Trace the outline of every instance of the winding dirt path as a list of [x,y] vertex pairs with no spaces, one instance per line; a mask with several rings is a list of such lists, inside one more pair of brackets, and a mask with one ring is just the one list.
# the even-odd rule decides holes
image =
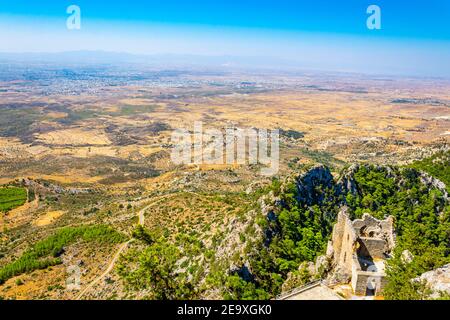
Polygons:
[[[115,264],[119,258],[121,254],[134,239],[131,239],[126,242],[121,244],[119,248],[114,255],[106,270],[99,276],[95,278],[92,282],[81,291],[75,299],[75,300],[79,300],[96,284],[110,273],[113,269]],[[173,194],[168,194],[161,196],[157,199],[151,203],[146,206],[138,212],[139,224],[143,226],[145,221],[145,217],[144,215],[147,210],[153,206],[156,205],[166,198],[175,195]]]
[[78,296],[77,295],[76,300],[80,300],[84,294],[88,291],[96,284],[110,273],[114,267],[115,264],[123,251],[128,245],[130,243],[134,240],[132,239],[131,239],[126,242],[120,245],[119,249],[116,252],[113,258],[105,271],[98,277],[93,280],[86,288],[82,290]]
[[[96,284],[110,273],[113,269],[115,264],[119,258],[121,253],[125,250],[129,243],[130,243],[134,240],[132,239],[131,239],[126,242],[121,244],[120,246],[114,255],[113,258],[107,268],[101,275],[96,278],[86,287],[82,290],[76,298],[76,300],[80,300],[87,291],[88,291]],[[139,224],[142,225],[144,224],[144,213],[148,206],[141,210],[140,210],[138,214],[139,218]]]
[[138,212],[139,222],[140,225],[144,226],[145,218],[144,213],[150,208],[158,204],[163,200],[164,200],[169,197],[176,195],[174,194],[167,194],[165,195],[159,196],[157,199],[142,209]]

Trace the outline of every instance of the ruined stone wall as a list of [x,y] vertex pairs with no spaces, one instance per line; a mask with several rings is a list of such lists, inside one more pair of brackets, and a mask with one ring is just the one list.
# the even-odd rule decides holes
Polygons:
[[364,273],[366,272],[360,272],[362,273],[357,273],[353,275],[352,276],[352,287],[355,295],[366,295],[367,291],[367,287],[369,280],[371,277],[371,275]]
[[384,250],[388,252],[392,250],[395,244],[394,228],[393,223],[393,218],[391,215],[384,220],[379,220],[373,217],[369,214],[365,213],[361,219],[355,219],[352,224],[356,233],[358,237],[365,238],[371,238],[382,239],[386,242]]
[[[394,245],[393,218],[389,217],[384,220],[379,220],[368,214],[364,214],[362,218],[351,221],[348,216],[345,206],[338,214],[337,221],[333,229],[332,239],[327,250],[327,256],[333,257],[333,263],[335,268],[334,279],[340,279],[341,283],[347,282],[351,279],[351,285],[356,295],[366,295],[368,289],[374,289],[376,295],[381,295],[386,283],[384,270],[379,270],[371,271],[365,270],[367,263],[372,263],[374,259],[385,259],[387,254],[389,254]],[[359,258],[367,260],[362,268],[360,263]]]
[[382,296],[383,295],[383,291],[386,286],[388,282],[387,278],[384,276],[383,275],[380,279],[380,285],[381,286],[377,287],[376,295],[378,296]]
[[351,284],[353,291],[355,295],[366,295],[369,287],[369,282],[375,286],[375,296],[381,296],[387,282],[384,272],[362,271],[361,267],[358,260],[358,257],[355,253],[352,260],[352,275]]
[[386,250],[388,251],[392,251],[395,245],[395,234],[394,223],[394,219],[391,215],[384,220],[380,221],[380,224],[382,228],[384,237],[385,238],[387,242],[387,246]]
[[352,274],[352,280],[351,284],[355,295],[366,295],[369,287],[369,283],[374,283],[375,287],[375,296],[381,296],[384,289],[386,285],[386,279],[384,276],[370,272],[360,271]]
[[355,288],[357,288],[358,286],[362,286],[359,284],[358,283],[358,273],[361,272],[361,268],[357,257],[355,253],[352,258],[352,270],[351,285],[354,292],[355,292]]
[[345,219],[346,221],[347,216],[341,212],[343,211],[338,212],[337,221],[335,224],[333,228],[332,236],[332,240],[331,244],[333,249],[333,254],[336,264],[337,264],[338,257],[339,259],[341,253],[342,241],[344,233],[345,223],[346,225]]
[[386,241],[382,239],[370,238],[362,237],[357,241],[359,242],[358,255],[362,256],[363,257],[371,257],[377,259],[382,259],[384,258],[384,254],[386,251]]
[[333,244],[334,256],[335,264],[340,267],[342,271],[350,275],[352,271],[352,257],[354,253],[355,249],[356,234],[355,233],[352,224],[345,211],[346,210],[341,210],[338,215],[338,221],[334,228],[333,235]]

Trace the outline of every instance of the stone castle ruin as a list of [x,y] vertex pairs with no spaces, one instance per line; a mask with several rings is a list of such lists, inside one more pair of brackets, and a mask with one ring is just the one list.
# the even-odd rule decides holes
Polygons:
[[386,284],[385,263],[390,257],[395,244],[395,237],[392,215],[383,220],[379,220],[366,213],[359,219],[351,220],[347,212],[347,208],[343,207],[338,214],[336,223],[333,228],[332,238],[328,244],[326,256],[318,257],[315,267],[315,273],[319,272],[322,265],[328,272],[327,279],[314,281],[303,286],[286,291],[276,298],[282,300],[317,300],[362,299],[382,296],[383,290]]
[[368,295],[381,296],[386,283],[385,274],[385,260],[389,258],[395,244],[395,240],[393,222],[393,218],[390,216],[383,220],[379,220],[366,213],[361,218],[351,221],[347,213],[347,209],[343,208],[338,215],[337,222],[333,228],[332,239],[328,244],[327,257],[332,261],[333,269],[333,274],[331,282],[337,283],[346,283],[350,282],[354,294],[362,296]]

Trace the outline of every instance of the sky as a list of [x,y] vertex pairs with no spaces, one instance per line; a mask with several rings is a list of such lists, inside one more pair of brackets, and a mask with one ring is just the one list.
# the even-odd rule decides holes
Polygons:
[[[0,5],[0,52],[57,52],[87,50],[96,50],[142,54],[185,54],[215,56],[269,57],[281,59],[305,68],[339,71],[403,74],[446,77],[450,77],[450,1],[446,0],[313,0],[210,0],[118,1],[86,0],[21,0],[9,1],[1,0]],[[81,10],[81,30],[69,30],[65,24],[69,16],[66,11],[69,5],[77,5]],[[365,23],[370,15],[366,11],[370,5],[377,5],[381,11],[381,30],[370,30]]]

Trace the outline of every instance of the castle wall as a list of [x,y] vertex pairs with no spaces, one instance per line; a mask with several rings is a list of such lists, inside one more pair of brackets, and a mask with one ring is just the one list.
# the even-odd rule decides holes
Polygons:
[[384,288],[385,288],[388,282],[388,281],[386,277],[387,276],[382,276],[380,279],[380,284],[379,288],[377,287],[376,295],[378,296],[382,296]]
[[[385,277],[384,268],[379,266],[378,258],[384,260],[394,245],[393,221],[392,216],[380,221],[368,214],[364,214],[362,218],[351,221],[346,212],[345,207],[338,213],[337,222],[333,229],[332,240],[329,244],[329,249],[331,249],[335,267],[340,276],[351,278],[351,285],[356,295],[366,295],[369,289],[375,289],[375,295],[381,295],[387,281]],[[360,263],[359,258],[364,259],[369,263],[373,263],[373,259],[377,259],[374,265],[380,269],[370,270],[366,270],[367,262],[365,262],[363,271]]]
[[339,212],[337,217],[337,221],[334,226],[333,228],[332,237],[332,244],[334,259],[340,260],[339,259],[341,253],[342,243],[342,241],[344,236],[344,232],[346,215],[345,215],[341,212]]
[[365,257],[370,257],[374,258],[383,259],[384,257],[384,252],[386,252],[386,241],[382,239],[372,238],[360,237],[358,241],[359,243],[358,255]]
[[351,222],[347,215],[343,210],[338,215],[338,221],[335,226],[333,232],[333,246],[335,261],[336,265],[340,267],[344,273],[350,275],[352,271],[352,257],[355,250],[355,246],[356,236]]
[[367,294],[369,283],[375,283],[375,293],[374,291],[375,296],[381,296],[386,285],[387,281],[384,275],[379,274],[375,274],[371,272],[360,271],[352,275],[352,280],[351,284],[355,295],[361,295],[363,296]]
[[352,260],[352,273],[351,284],[353,291],[355,295],[366,295],[370,285],[375,286],[375,290],[374,294],[377,296],[381,296],[387,282],[384,271],[379,272],[367,271],[363,271],[359,262],[357,254],[354,254]]

